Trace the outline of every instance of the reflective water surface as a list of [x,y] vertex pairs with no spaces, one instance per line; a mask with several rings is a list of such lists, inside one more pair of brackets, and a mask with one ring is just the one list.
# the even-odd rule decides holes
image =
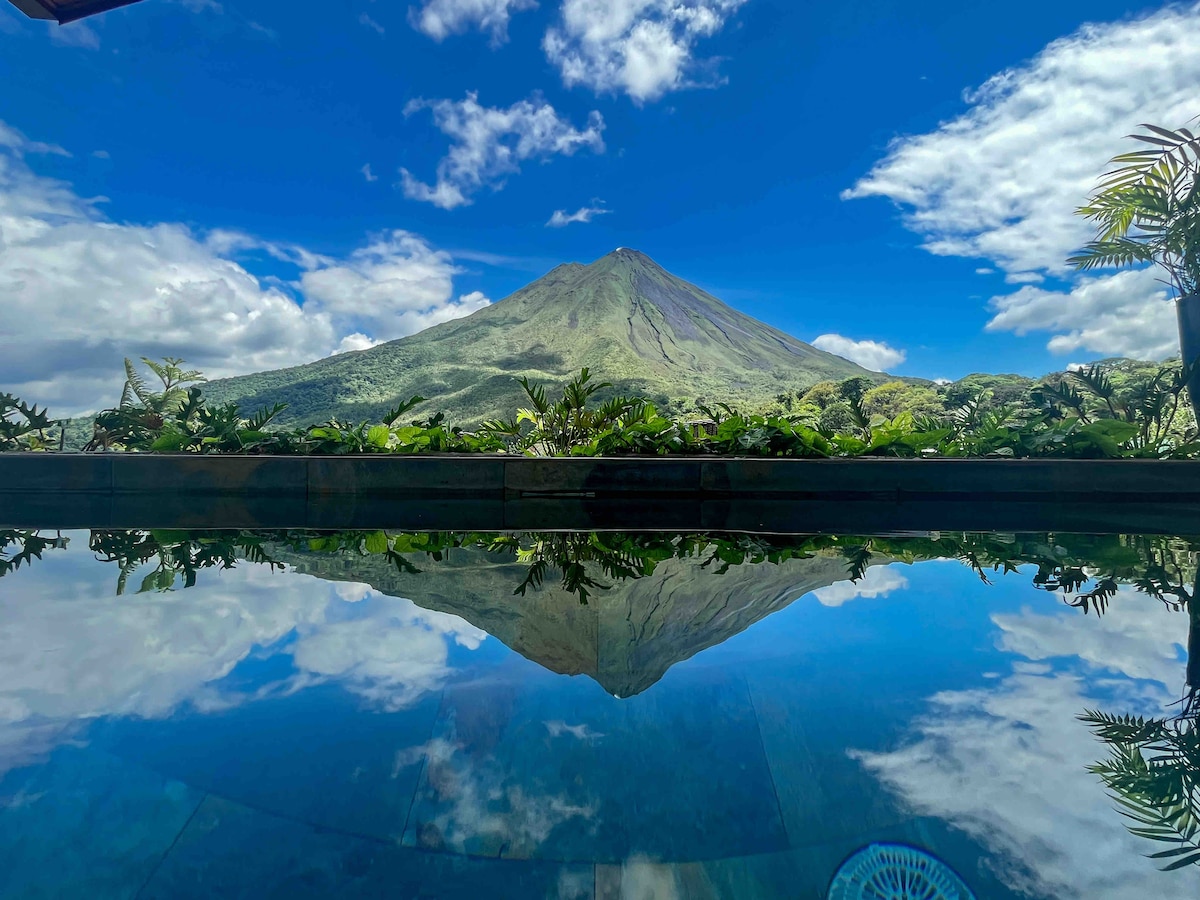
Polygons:
[[1195,723],[1200,616],[1194,603],[1196,542],[1179,538],[922,534],[911,538],[582,535],[439,535],[0,531],[0,896],[7,898],[518,897],[557,898],[826,897],[850,884],[838,868],[888,852],[930,858],[976,898],[1190,898],[1200,897],[1200,742]]

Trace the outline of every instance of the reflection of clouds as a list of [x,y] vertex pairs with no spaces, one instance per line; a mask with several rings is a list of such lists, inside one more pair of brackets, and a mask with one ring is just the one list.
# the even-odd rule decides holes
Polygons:
[[674,866],[657,862],[647,857],[635,855],[624,862],[620,868],[620,900],[678,900],[686,895],[679,884]]
[[[408,704],[427,691],[439,689],[449,676],[448,641],[475,649],[487,635],[457,617],[421,609],[408,600],[386,597],[362,586],[335,585],[304,576],[278,574],[249,564],[211,576],[187,591],[111,596],[114,570],[81,555],[49,563],[13,585],[0,609],[0,772],[53,748],[59,733],[76,721],[109,715],[164,717],[187,701],[204,710],[247,700],[218,683],[255,650],[291,639],[277,652],[293,654],[299,672],[280,688],[294,689],[319,680],[334,680],[392,710]],[[366,601],[348,606],[340,596]]]
[[895,590],[900,590],[908,587],[908,579],[893,566],[877,566],[868,569],[858,582],[844,581],[813,591],[812,595],[823,605],[829,607],[837,607],[856,598],[874,598],[885,596]]
[[1120,673],[1131,678],[1154,680],[1176,689],[1183,681],[1183,667],[1180,663],[1180,655],[1186,642],[1186,618],[1179,613],[1170,611],[1159,602],[1130,588],[1122,588],[1114,599],[1110,614],[1097,618],[1088,614],[1085,627],[1082,614],[1076,612],[1042,615],[1026,610],[1017,615],[997,615],[992,618],[1003,631],[999,647],[1033,660],[1077,657],[1092,665]]
[[340,680],[350,689],[392,711],[407,706],[429,691],[439,689],[451,675],[447,660],[447,639],[472,650],[479,647],[487,635],[459,617],[423,609],[408,600],[393,598],[362,588],[356,594],[368,593],[376,612],[369,617],[330,623],[321,623],[319,627],[302,629],[293,652],[295,663],[303,671]]
[[961,828],[996,855],[991,864],[1004,881],[1028,894],[1057,898],[1145,898],[1150,883],[1161,900],[1196,897],[1194,873],[1155,873],[1155,863],[1144,858],[1148,843],[1129,834],[1099,780],[1084,768],[1103,754],[1103,748],[1076,716],[1090,706],[1142,714],[1158,714],[1177,694],[1151,681],[1134,681],[1108,673],[1120,671],[1177,685],[1183,674],[1183,664],[1166,665],[1187,626],[1186,617],[1158,611],[1154,601],[1126,594],[1115,597],[1107,617],[1100,620],[1065,608],[1057,615],[997,615],[992,618],[1002,630],[1001,647],[1037,660],[1073,656],[1079,660],[1066,672],[1042,663],[1016,663],[1012,673],[982,689],[943,692],[931,698],[929,712],[914,723],[914,740],[891,753],[854,752],[854,756],[921,814],[937,816]]
[[551,737],[559,737],[567,734],[578,741],[593,741],[605,737],[603,733],[595,732],[586,724],[570,725],[560,720],[543,722]]
[[397,753],[395,772],[424,760],[425,768],[422,803],[426,808],[426,814],[416,814],[413,840],[419,846],[431,849],[491,855],[503,850],[506,856],[523,859],[532,856],[558,826],[578,817],[588,821],[596,815],[595,807],[572,802],[567,796],[528,793],[524,785],[512,783],[512,772],[491,756],[483,757],[470,753],[451,735]]

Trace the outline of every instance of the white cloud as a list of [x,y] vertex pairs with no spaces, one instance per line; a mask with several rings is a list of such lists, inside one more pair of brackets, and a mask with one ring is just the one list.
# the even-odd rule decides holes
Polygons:
[[565,209],[556,210],[547,222],[546,227],[560,228],[575,223],[590,223],[596,216],[608,214],[611,210],[598,206],[593,207],[583,207],[572,213],[567,213]]
[[379,23],[366,13],[362,13],[358,19],[359,23],[375,31],[381,36],[386,34],[385,28]]
[[[1145,122],[1171,127],[1182,126],[1200,113],[1195,87],[1200,81],[1200,4],[1168,5],[1150,15],[1108,24],[1090,24],[1051,44],[1030,61],[997,74],[977,90],[966,95],[969,111],[925,134],[895,140],[886,156],[845,197],[884,196],[906,207],[905,224],[924,238],[924,247],[935,254],[981,258],[994,264],[1012,279],[1067,273],[1066,258],[1093,236],[1093,226],[1074,213],[1095,186],[1110,157],[1139,147],[1123,137]],[[1055,327],[1068,332],[1087,330],[1088,312],[1067,306]],[[1144,303],[1157,302],[1143,292]]]
[[885,597],[893,591],[905,589],[909,583],[905,575],[892,566],[876,566],[868,569],[858,581],[842,581],[813,591],[812,595],[823,605],[829,607],[837,607],[857,598],[870,598]]
[[378,176],[373,173],[371,165],[368,163],[364,165],[360,171],[367,182],[374,182],[378,181]]
[[893,348],[886,343],[868,340],[856,341],[838,334],[824,334],[813,340],[812,345],[820,349],[850,360],[868,369],[875,371],[882,371],[903,363],[907,357],[906,351]]
[[426,108],[431,109],[436,126],[452,140],[448,154],[438,163],[436,184],[431,186],[418,180],[406,169],[401,169],[403,191],[408,198],[432,203],[444,210],[471,204],[470,196],[485,187],[497,190],[502,189],[505,176],[519,172],[521,162],[533,158],[545,159],[555,155],[572,155],[583,147],[602,153],[604,121],[599,112],[593,111],[584,130],[576,129],[539,96],[517,102],[507,109],[482,107],[473,91],[463,101],[439,100],[414,100],[405,107],[406,117]]
[[994,297],[989,303],[993,316],[986,325],[987,331],[1010,331],[1022,336],[1034,331],[1057,332],[1047,344],[1054,353],[1073,353],[1081,350],[1104,356],[1125,356],[1142,359],[1160,359],[1180,353],[1174,305],[1165,286],[1158,282],[1154,270],[1127,270],[1110,276],[1080,278],[1066,293],[1027,286],[1013,294]]
[[1154,845],[1130,834],[1100,781],[1084,767],[1104,755],[1104,748],[1075,717],[1088,708],[1160,716],[1177,696],[1184,674],[1178,653],[1187,629],[1186,616],[1166,612],[1147,597],[1122,590],[1103,619],[1065,609],[1053,616],[1031,614],[995,616],[1002,648],[1036,660],[1061,659],[1070,668],[1015,662],[1012,673],[983,689],[944,692],[931,698],[928,713],[914,722],[910,741],[892,752],[852,754],[920,815],[934,815],[961,829],[993,853],[988,866],[1019,893],[1073,900],[1132,900],[1146,896],[1147,883],[1155,884],[1155,896],[1170,900],[1194,897],[1194,880],[1162,876],[1145,856]]
[[271,41],[277,41],[279,37],[278,32],[271,28],[254,21],[248,21],[247,26],[249,30]]
[[489,33],[493,47],[507,41],[507,29],[512,13],[536,8],[537,0],[426,0],[420,9],[410,8],[409,19],[411,26],[439,42],[452,35],[461,34],[473,29]]
[[1005,275],[1005,282],[1011,284],[1035,284],[1045,282],[1045,276],[1035,272],[1018,272]]
[[432,250],[422,238],[406,232],[396,231],[353,253],[346,259],[310,269],[301,275],[299,285],[307,303],[314,302],[345,329],[353,327],[382,339],[390,339],[419,331],[432,325],[470,314],[488,305],[489,300],[477,291],[452,300],[452,279],[455,269],[448,253]]
[[975,269],[975,273],[981,275],[986,275],[995,274],[996,270],[990,267],[980,267]]
[[62,46],[90,49],[98,49],[101,43],[99,35],[90,25],[82,21],[78,21],[65,25],[54,23],[48,25],[51,41]]
[[714,74],[713,61],[699,62],[693,58],[694,47],[701,39],[716,34],[747,0],[563,0],[560,22],[546,33],[542,44],[549,60],[558,67],[566,86],[583,85],[599,93],[625,93],[636,102],[654,101],[669,91],[720,83]]
[[[213,378],[304,363],[342,349],[360,349],[372,342],[394,339],[488,305],[478,292],[456,298],[453,289],[454,263],[448,254],[434,250],[418,236],[398,230],[381,236],[345,259],[328,258],[299,248],[272,245],[235,232],[215,231],[204,237],[178,223],[130,224],[107,221],[92,201],[79,197],[68,184],[34,174],[24,155],[65,150],[27,140],[19,132],[0,124],[0,322],[0,387],[66,416],[82,413],[116,402],[121,382],[120,367],[122,356],[180,356]],[[260,280],[233,257],[262,250],[296,268],[296,281]]]
[[0,121],[0,149],[6,150],[15,157],[22,158],[27,154],[44,154],[61,156],[67,158],[71,158],[72,154],[59,145],[30,140],[24,133]]

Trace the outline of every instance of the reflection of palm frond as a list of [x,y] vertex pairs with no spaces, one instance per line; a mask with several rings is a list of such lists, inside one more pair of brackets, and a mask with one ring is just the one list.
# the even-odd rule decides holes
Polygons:
[[858,546],[842,548],[842,555],[846,558],[850,580],[856,582],[863,578],[872,556],[872,546],[868,543]]
[[1115,715],[1089,709],[1079,717],[1110,747],[1110,758],[1088,767],[1088,771],[1099,776],[1110,791],[1120,813],[1135,824],[1126,827],[1137,836],[1174,846],[1148,856],[1164,863],[1163,868],[1168,871],[1200,863],[1200,730],[1191,719],[1169,720]]

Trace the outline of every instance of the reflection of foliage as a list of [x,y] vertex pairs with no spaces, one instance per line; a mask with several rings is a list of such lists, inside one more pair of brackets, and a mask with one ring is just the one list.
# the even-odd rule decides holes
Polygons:
[[41,560],[43,553],[48,549],[64,549],[68,540],[57,533],[54,537],[44,537],[36,530],[0,529],[0,577],[16,571],[23,565],[32,564],[33,559]]
[[198,571],[208,568],[231,569],[241,559],[282,569],[282,565],[271,558],[263,548],[264,538],[250,532],[196,532],[155,530],[151,531],[94,531],[88,545],[101,561],[116,563],[120,569],[116,593],[120,595],[124,593],[130,576],[140,567],[153,563],[155,567],[141,582],[137,593],[172,590],[178,577],[182,577],[184,587],[195,586]]
[[701,567],[720,575],[739,565],[834,555],[845,558],[848,579],[859,580],[874,561],[914,562],[933,559],[957,559],[972,568],[986,583],[993,572],[1012,573],[1020,566],[1038,566],[1031,582],[1040,589],[1063,594],[1064,603],[1086,611],[1102,612],[1118,584],[1131,585],[1178,611],[1190,595],[1184,586],[1192,576],[1191,540],[1150,536],[948,534],[894,537],[795,535],[620,533],[477,533],[473,532],[389,533],[382,531],[306,532],[243,531],[239,532],[111,531],[93,533],[92,547],[103,559],[122,565],[121,590],[134,569],[154,561],[158,568],[143,582],[143,590],[168,589],[180,575],[190,587],[198,569],[216,566],[230,568],[240,559],[276,565],[267,548],[271,543],[312,554],[383,557],[403,574],[419,575],[421,561],[442,562],[453,549],[468,548],[510,557],[528,570],[514,593],[523,594],[556,577],[564,590],[583,601],[609,583],[652,575],[660,562],[670,559],[698,559]]
[[[22,450],[42,450],[58,448],[62,437],[62,421],[51,419],[46,411],[28,405],[12,394],[0,392],[0,452]],[[59,429],[59,437],[53,437],[51,433],[55,428]]]
[[1200,863],[1200,729],[1194,716],[1173,720],[1111,715],[1097,711],[1088,711],[1079,717],[1110,747],[1110,757],[1087,768],[1100,777],[1111,792],[1121,813],[1134,822],[1128,828],[1134,835],[1175,846],[1149,855],[1154,859],[1164,861],[1164,869],[1170,870]]

